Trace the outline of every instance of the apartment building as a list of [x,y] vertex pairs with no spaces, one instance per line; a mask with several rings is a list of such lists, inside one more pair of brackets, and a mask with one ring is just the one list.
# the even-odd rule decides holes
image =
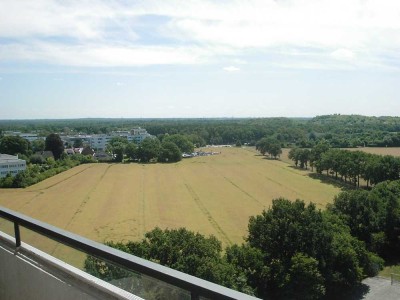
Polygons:
[[14,176],[20,172],[26,170],[26,161],[18,158],[18,156],[16,156],[5,154],[0,154],[0,178],[6,177],[8,173],[9,175],[10,173],[13,177]]

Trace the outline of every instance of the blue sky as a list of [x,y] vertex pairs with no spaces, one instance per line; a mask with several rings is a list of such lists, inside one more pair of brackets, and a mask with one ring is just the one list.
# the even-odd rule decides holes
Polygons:
[[0,0],[0,119],[111,117],[139,118],[164,117],[307,117],[326,114],[400,115],[400,1],[394,0],[329,0],[165,1],[58,1],[40,0],[30,1]]

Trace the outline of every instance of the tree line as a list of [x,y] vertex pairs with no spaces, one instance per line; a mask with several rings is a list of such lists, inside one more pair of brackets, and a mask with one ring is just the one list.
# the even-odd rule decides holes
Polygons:
[[[281,198],[273,200],[271,207],[250,218],[248,226],[248,234],[243,245],[234,244],[222,250],[221,242],[213,236],[206,237],[183,228],[163,230],[156,228],[146,234],[142,241],[109,243],[107,245],[198,277],[265,299],[336,299],[347,296],[356,291],[364,277],[376,275],[383,267],[385,259],[397,257],[400,250],[400,181],[385,181],[374,186],[371,191],[357,190],[341,192],[324,211],[317,209],[314,203],[307,204],[301,200],[291,201]],[[129,274],[124,270],[93,257],[88,257],[85,262],[86,271],[105,280],[109,280],[140,295],[145,295],[151,299],[156,299],[161,295],[166,295],[167,291],[149,286],[143,283],[139,274],[131,280],[126,279]]]
[[120,137],[115,137],[111,139],[107,147],[107,151],[111,153],[114,161],[121,162],[126,158],[132,161],[148,162],[153,161],[164,162],[177,162],[181,160],[183,153],[192,153],[194,150],[194,146],[189,137],[179,134],[166,134],[157,138],[145,138],[139,145],[134,142],[128,142],[127,139]]
[[296,166],[307,169],[308,165],[313,169],[314,167],[318,173],[326,172],[327,175],[359,187],[361,178],[365,181],[368,187],[383,181],[400,179],[400,158],[389,155],[379,155],[366,153],[362,151],[353,151],[329,148],[328,143],[320,143],[311,149],[292,148],[289,152],[288,158],[293,160]]
[[400,147],[400,117],[371,117],[356,115],[328,115],[311,118],[271,118],[241,119],[237,118],[207,119],[94,119],[62,120],[0,120],[0,137],[1,131],[18,130],[22,132],[35,132],[44,137],[51,133],[75,134],[80,133],[88,134],[107,133],[117,130],[128,130],[134,127],[145,127],[150,134],[159,137],[167,133],[172,134],[182,134],[189,137],[196,146],[203,146],[207,144],[248,144],[253,145],[263,137],[270,137],[276,139],[285,147],[297,146],[303,148],[310,148],[322,140],[327,141],[332,148],[367,147]]

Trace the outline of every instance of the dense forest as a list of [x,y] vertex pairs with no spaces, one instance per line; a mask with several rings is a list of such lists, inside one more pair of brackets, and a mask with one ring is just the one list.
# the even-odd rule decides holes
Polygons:
[[126,130],[135,127],[144,127],[151,135],[160,136],[167,133],[191,135],[195,144],[233,144],[238,142],[242,144],[247,143],[253,145],[263,137],[272,137],[281,142],[283,147],[291,146],[310,147],[320,140],[327,140],[331,147],[340,147],[340,148],[365,146],[369,147],[376,146],[392,147],[400,145],[400,117],[371,117],[356,115],[329,115],[312,118],[288,118],[216,119],[79,119],[57,120],[0,120],[0,131],[7,131],[36,132],[42,136],[46,136],[51,133],[75,134],[79,133],[86,134],[107,133],[114,130]]

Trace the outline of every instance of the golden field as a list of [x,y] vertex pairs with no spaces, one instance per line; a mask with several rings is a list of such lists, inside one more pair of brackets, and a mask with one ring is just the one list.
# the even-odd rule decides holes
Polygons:
[[[174,228],[183,227],[208,235],[215,235],[225,246],[234,243],[241,243],[247,234],[248,217],[261,213],[264,208],[270,207],[273,198],[284,197],[294,200],[298,198],[314,202],[322,209],[341,190],[309,177],[307,171],[297,170],[286,162],[267,159],[257,154],[254,148],[214,148],[213,151],[222,152],[214,156],[190,158],[175,164],[109,164],[105,163],[81,165],[25,189],[0,189],[0,205],[17,211],[37,219],[99,242],[138,240],[143,239],[144,233],[158,226],[162,228]],[[54,244],[23,230],[22,240],[37,246],[49,253],[62,258],[70,256],[69,252]],[[11,229],[11,225],[1,221],[0,228],[7,231]],[[82,258],[78,255],[73,260],[82,262]]]

